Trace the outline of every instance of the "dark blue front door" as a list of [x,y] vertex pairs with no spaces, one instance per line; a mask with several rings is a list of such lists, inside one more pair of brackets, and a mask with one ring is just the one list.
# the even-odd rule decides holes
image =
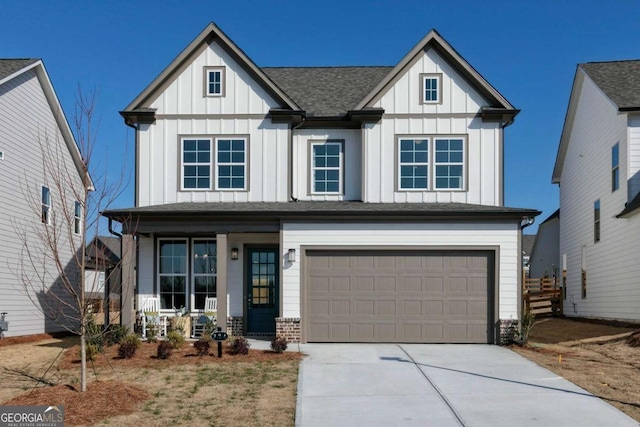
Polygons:
[[248,250],[247,265],[248,270],[247,275],[248,280],[247,287],[247,333],[254,333],[275,334],[275,319],[278,314],[279,299],[278,296],[278,274],[279,270],[278,253],[278,248],[252,248]]

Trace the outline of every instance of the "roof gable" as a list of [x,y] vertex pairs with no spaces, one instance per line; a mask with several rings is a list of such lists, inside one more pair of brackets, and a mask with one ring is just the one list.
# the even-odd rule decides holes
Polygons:
[[[80,177],[84,182],[84,162],[79,148],[65,116],[42,60],[38,59],[0,59],[0,86],[30,70],[34,70],[49,106],[67,147],[68,148]],[[90,176],[89,177],[89,189],[93,190],[94,186]]]
[[217,43],[224,49],[276,100],[281,103],[282,107],[297,110],[301,108],[281,89],[231,40],[214,23],[210,23],[131,103],[123,111],[128,112],[148,108],[155,95],[164,87],[171,83],[192,60],[213,41]]
[[433,48],[449,62],[463,77],[467,79],[472,86],[490,102],[492,107],[508,110],[516,110],[511,104],[470,65],[437,31],[433,29],[405,55],[405,56],[360,102],[354,109],[361,109],[369,107],[384,93],[388,90],[398,76],[405,72],[406,69],[423,55],[428,49]]

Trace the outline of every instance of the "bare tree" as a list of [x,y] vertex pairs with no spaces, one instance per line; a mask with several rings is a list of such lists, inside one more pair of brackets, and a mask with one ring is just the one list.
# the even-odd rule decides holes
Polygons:
[[[40,217],[43,224],[35,224],[18,217],[14,222],[22,243],[21,261],[16,274],[24,291],[36,308],[51,322],[80,337],[81,355],[81,391],[86,391],[87,347],[87,328],[93,317],[93,304],[87,293],[98,292],[98,280],[86,283],[87,256],[85,250],[88,236],[98,235],[101,229],[100,212],[108,207],[124,190],[124,172],[120,173],[116,180],[107,179],[107,163],[98,161],[94,166],[93,159],[97,138],[98,124],[94,116],[97,96],[95,90],[85,95],[79,88],[76,100],[73,121],[74,133],[80,156],[75,162],[69,155],[70,148],[62,141],[57,133],[38,130],[36,137],[42,161],[42,169],[45,181],[40,199],[34,194],[33,185],[27,178],[23,184],[23,192],[30,201],[34,214]],[[106,258],[95,253],[94,268],[99,268]]]

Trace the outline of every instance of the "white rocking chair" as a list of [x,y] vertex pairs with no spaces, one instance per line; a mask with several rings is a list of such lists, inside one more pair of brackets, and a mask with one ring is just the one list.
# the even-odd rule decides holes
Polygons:
[[200,337],[203,335],[205,327],[208,323],[216,323],[217,313],[217,298],[207,297],[205,300],[205,305],[204,309],[198,316],[193,319],[192,324],[192,335],[195,339],[195,337]]
[[144,301],[142,309],[142,337],[147,339],[147,334],[150,329],[154,329],[157,336],[166,336],[167,330],[167,320],[166,316],[160,316],[160,305],[159,298],[155,297],[149,297]]

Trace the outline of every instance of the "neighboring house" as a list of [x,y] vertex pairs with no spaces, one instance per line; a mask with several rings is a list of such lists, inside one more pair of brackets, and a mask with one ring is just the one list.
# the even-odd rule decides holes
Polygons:
[[559,241],[560,213],[559,209],[553,213],[539,225],[534,244],[530,253],[529,264],[529,275],[531,278],[556,277],[560,276],[559,253]]
[[[45,245],[46,234],[58,230],[57,249],[59,261],[72,280],[72,286],[80,284],[79,271],[73,257],[83,248],[81,232],[82,213],[74,218],[78,201],[66,185],[58,186],[60,176],[49,167],[43,167],[45,156],[52,156],[67,180],[81,188],[83,165],[80,153],[57,98],[42,61],[38,59],[0,59],[0,192],[2,196],[0,207],[0,310],[8,313],[9,328],[6,337],[61,331],[60,322],[66,322],[64,304],[56,298],[66,299],[68,295],[61,291],[58,270],[52,257],[51,245]],[[64,224],[69,216],[73,224]]]
[[[120,306],[120,286],[121,256],[120,239],[116,237],[106,236],[97,236],[86,246],[85,285],[86,297],[91,300],[99,302],[95,305],[102,311],[107,302],[111,304],[115,310],[119,310]],[[110,301],[106,301],[107,294]],[[111,319],[115,321],[119,321],[119,319]],[[108,323],[109,318],[104,321]],[[105,309],[104,313],[109,313]]]
[[570,316],[631,320],[640,320],[640,264],[637,257],[640,252],[640,175],[640,60],[628,61],[600,62],[579,64],[576,71],[552,179],[560,188],[560,252],[558,264],[566,271],[567,297],[564,313]]
[[503,207],[503,128],[511,123],[518,111],[434,30],[428,33],[397,65],[386,67],[307,67],[260,68],[214,24],[210,24],[122,113],[127,124],[136,128],[136,207],[104,212],[107,217],[136,225],[123,227],[128,246],[135,232],[138,248],[138,305],[151,297],[160,297],[163,312],[171,316],[173,307],[185,306],[194,313],[201,310],[206,296],[218,297],[218,319],[226,319],[233,334],[286,336],[289,340],[345,342],[495,342],[501,321],[517,319],[520,310],[521,228],[539,214],[538,210]]
[[531,252],[537,235],[522,235],[522,262],[523,270],[525,277],[529,277],[529,265]]

